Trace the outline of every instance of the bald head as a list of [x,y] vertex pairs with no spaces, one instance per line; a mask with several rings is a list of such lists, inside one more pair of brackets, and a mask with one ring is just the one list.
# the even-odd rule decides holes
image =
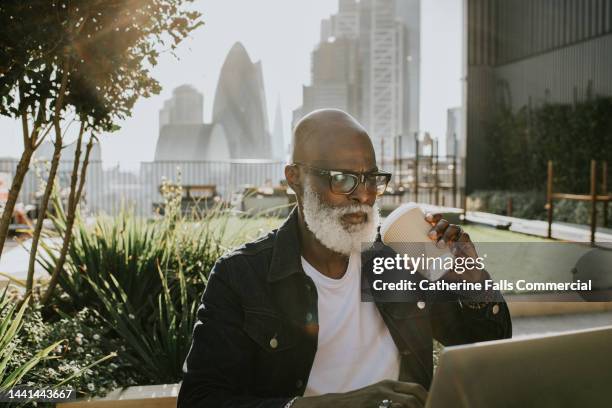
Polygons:
[[293,141],[292,161],[320,166],[333,165],[337,167],[344,162],[357,161],[370,162],[375,164],[374,150],[370,139],[365,129],[350,115],[343,111],[335,109],[321,109],[310,113],[300,120],[294,130]]

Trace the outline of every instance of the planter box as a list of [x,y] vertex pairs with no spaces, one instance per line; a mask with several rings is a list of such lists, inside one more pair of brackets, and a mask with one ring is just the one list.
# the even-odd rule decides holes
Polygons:
[[138,386],[130,387],[113,391],[103,398],[89,399],[57,404],[56,408],[141,408],[145,407],[150,408],[175,408],[177,403],[177,395],[181,384],[164,384],[162,385]]

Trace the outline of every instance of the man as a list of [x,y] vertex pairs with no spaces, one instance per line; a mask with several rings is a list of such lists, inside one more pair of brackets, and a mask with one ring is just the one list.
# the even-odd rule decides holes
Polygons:
[[[286,181],[296,194],[298,205],[279,229],[224,256],[215,264],[203,297],[193,335],[193,343],[184,365],[185,374],[178,399],[178,407],[292,407],[423,407],[432,375],[432,338],[447,345],[511,337],[511,326],[508,309],[499,295],[499,302],[475,303],[456,296],[452,301],[433,304],[361,302],[360,255],[361,244],[374,241],[377,237],[378,211],[375,201],[391,178],[378,170],[372,143],[364,128],[345,112],[327,109],[313,112],[301,120],[294,132],[292,163],[285,168]],[[462,256],[477,256],[467,234],[439,217],[427,215],[433,227],[429,237],[447,245],[455,255],[461,242]],[[488,278],[486,271],[473,270],[463,273],[462,279],[478,281]],[[455,272],[449,270],[446,279],[456,279]]]

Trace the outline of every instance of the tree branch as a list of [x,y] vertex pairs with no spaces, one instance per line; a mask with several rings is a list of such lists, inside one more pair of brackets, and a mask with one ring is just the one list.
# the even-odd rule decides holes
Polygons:
[[[85,177],[84,172],[81,176],[81,181],[77,191],[77,185],[82,143],[82,139],[85,127],[85,121],[82,121],[78,136],[73,167],[71,178],[71,183],[68,204],[68,208],[66,220],[66,228],[60,253],[52,273],[46,290],[41,300],[42,305],[46,305],[50,299],[57,283],[65,262],[70,247],[72,236],[72,231],[75,219],[76,207],[78,203],[77,192],[80,196]],[[88,144],[85,158],[88,160],[92,142],[90,141]],[[82,168],[86,168],[86,163],[84,163]]]
[[[24,145],[24,149],[27,149],[30,144],[30,134],[28,120],[28,111],[26,106],[24,110],[21,111],[22,129],[22,133]],[[18,87],[20,99],[20,106],[24,102],[23,89],[20,80]]]
[[65,94],[67,86],[68,78],[70,67],[70,59],[66,51],[64,58],[65,58],[62,65],[63,67],[62,78],[60,87],[57,98],[55,102],[54,110],[53,115],[53,122],[55,130],[56,138],[61,136],[62,132],[61,131],[60,121],[61,119],[60,115],[63,108]]

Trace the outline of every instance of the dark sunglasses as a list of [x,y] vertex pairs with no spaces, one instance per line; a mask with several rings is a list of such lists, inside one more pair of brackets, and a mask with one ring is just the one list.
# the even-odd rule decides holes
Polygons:
[[303,167],[320,176],[324,177],[328,177],[329,183],[329,187],[332,193],[344,195],[349,195],[353,193],[360,183],[364,183],[368,191],[374,192],[378,195],[383,194],[391,178],[391,173],[386,172],[374,171],[366,173],[359,173],[344,171],[323,169],[297,162],[294,162],[292,165]]

